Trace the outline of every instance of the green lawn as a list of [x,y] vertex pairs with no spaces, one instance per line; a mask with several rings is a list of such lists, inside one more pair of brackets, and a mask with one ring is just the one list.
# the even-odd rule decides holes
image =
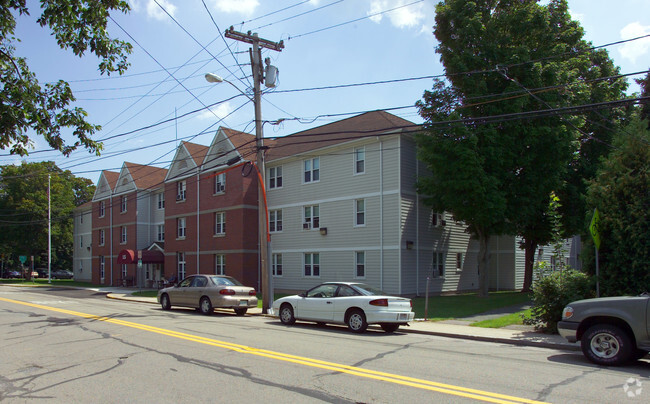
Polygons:
[[[530,294],[518,292],[491,292],[487,298],[480,298],[475,293],[467,294],[428,297],[428,305],[427,320],[439,321],[440,320],[460,318],[469,316],[498,308],[510,306],[530,301]],[[425,297],[421,297],[412,299],[414,312],[416,318],[424,318],[425,314]]]

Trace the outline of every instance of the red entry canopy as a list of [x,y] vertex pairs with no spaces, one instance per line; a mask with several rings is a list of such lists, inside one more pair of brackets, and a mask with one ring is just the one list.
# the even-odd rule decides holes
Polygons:
[[[147,250],[142,250],[142,264],[157,263],[164,263],[164,255],[161,251]],[[125,249],[120,251],[117,261],[118,264],[137,264],[138,259],[137,256],[137,252],[129,249]]]

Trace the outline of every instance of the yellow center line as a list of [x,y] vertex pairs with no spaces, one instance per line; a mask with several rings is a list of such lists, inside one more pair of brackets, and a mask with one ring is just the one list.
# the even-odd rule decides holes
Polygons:
[[263,357],[306,366],[328,370],[412,387],[494,403],[517,403],[542,404],[543,402],[507,395],[436,382],[394,374],[370,370],[352,366],[325,361],[246,346],[199,336],[122,320],[108,317],[95,315],[64,309],[25,302],[0,297],[1,301],[62,313],[93,320],[101,321],[190,341],[230,350],[241,353]]

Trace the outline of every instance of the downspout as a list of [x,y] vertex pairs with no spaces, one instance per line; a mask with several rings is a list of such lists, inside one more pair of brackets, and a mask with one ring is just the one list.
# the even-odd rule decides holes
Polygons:
[[384,174],[383,163],[383,142],[381,139],[379,143],[380,149],[379,148],[380,166],[380,225],[380,234],[379,232],[380,240],[380,289],[383,290],[383,285],[384,255],[384,247],[383,224],[384,211],[383,204],[383,178]]
[[[419,194],[416,187],[415,192],[416,190],[416,197],[415,201],[416,205],[416,239],[415,243],[416,255],[416,295],[420,296],[419,295],[419,261],[419,227],[420,223],[419,216],[420,211],[419,206]],[[419,161],[416,156],[416,183],[419,178]]]
[[402,295],[402,250],[403,232],[401,211],[402,205],[402,180],[401,176],[402,172],[402,163],[401,154],[402,140],[401,135],[398,139],[398,144],[397,153],[399,153],[397,172],[398,176],[398,208],[398,227],[399,231],[398,244],[398,290],[399,295]]
[[197,206],[196,225],[197,229],[196,230],[197,237],[196,246],[196,257],[197,263],[196,261],[197,274],[201,273],[200,272],[200,227],[199,228],[200,220],[200,175],[199,168],[197,165]]
[[110,232],[110,254],[109,258],[110,262],[110,275],[111,273],[110,282],[110,286],[113,286],[113,231],[113,213],[112,194],[110,197],[109,209],[110,215],[109,234]]

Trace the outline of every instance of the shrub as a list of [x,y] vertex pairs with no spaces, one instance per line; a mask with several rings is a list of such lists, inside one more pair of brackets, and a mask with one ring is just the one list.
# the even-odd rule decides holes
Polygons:
[[532,306],[530,318],[523,319],[525,324],[535,326],[535,329],[550,333],[557,333],[557,322],[561,320],[563,308],[572,301],[593,297],[592,283],[589,277],[585,274],[579,271],[572,269],[568,269],[563,271],[557,271],[545,276],[540,277],[532,287]]

